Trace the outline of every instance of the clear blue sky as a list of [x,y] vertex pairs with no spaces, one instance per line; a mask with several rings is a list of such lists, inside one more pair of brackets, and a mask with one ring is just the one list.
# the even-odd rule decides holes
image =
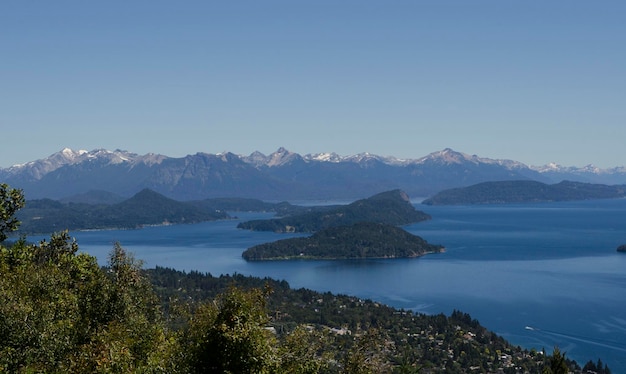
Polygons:
[[414,159],[447,147],[484,157],[513,159],[536,166],[550,162],[580,166],[590,163],[603,167],[626,165],[626,1],[551,1],[511,0],[353,1],[319,0],[301,1],[148,1],[4,1],[0,3],[0,168],[41,158],[67,147],[76,149],[117,148],[142,154],[152,152],[178,157],[198,152],[269,153],[282,146],[299,153],[335,152],[344,155],[366,152]]

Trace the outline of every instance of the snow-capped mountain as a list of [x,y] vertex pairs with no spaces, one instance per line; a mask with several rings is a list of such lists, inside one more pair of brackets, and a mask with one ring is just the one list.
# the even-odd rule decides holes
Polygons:
[[626,184],[626,168],[600,169],[590,166],[582,168],[564,167],[552,164],[541,167],[531,167],[516,161],[485,158],[445,149],[417,159],[401,159],[365,153],[347,156],[330,153],[309,154],[304,156],[281,147],[269,155],[256,152],[246,156],[225,152],[217,154],[199,153],[178,158],[154,154],[140,155],[126,151],[97,149],[92,151],[64,149],[46,158],[0,170],[0,181],[24,190],[28,199],[45,197],[58,199],[95,190],[106,191],[123,196],[131,196],[145,187],[181,201],[213,197],[250,197],[268,200],[305,199],[339,199],[367,197],[382,191],[399,188],[413,197],[425,197],[444,189],[467,186],[481,182],[525,179],[550,183],[565,180],[610,184]]
[[308,154],[302,157],[308,161],[331,162],[335,163],[344,161],[344,158],[336,153],[333,152],[329,153],[324,153]]
[[26,173],[35,179],[39,179],[44,175],[59,168],[59,167],[77,162],[81,156],[88,153],[87,151],[83,150],[75,151],[65,147],[64,149],[44,159],[29,162],[25,164],[15,165],[7,169],[6,168],[6,173],[13,174]]
[[553,181],[570,180],[592,183],[613,184],[623,184],[626,179],[626,167],[618,167],[603,169],[590,164],[582,167],[564,166],[554,163],[550,163],[542,166],[531,166],[530,168]]
[[455,151],[449,148],[443,150],[431,153],[428,155],[414,161],[411,163],[422,164],[428,164],[428,163],[445,165],[470,163],[477,165],[481,164],[490,165],[499,165],[511,170],[516,169],[525,169],[529,167],[523,163],[511,160],[483,158],[476,155],[469,155],[465,153]]
[[111,151],[103,149],[96,149],[91,151],[81,150],[76,151],[69,148],[64,149],[44,159],[29,162],[24,164],[16,165],[4,170],[7,175],[20,175],[24,178],[31,178],[37,180],[58,169],[70,165],[74,165],[89,162],[93,162],[102,165],[113,165],[125,163],[132,164],[139,162],[150,164],[160,163],[166,157],[161,155],[149,154],[142,156],[122,150]]

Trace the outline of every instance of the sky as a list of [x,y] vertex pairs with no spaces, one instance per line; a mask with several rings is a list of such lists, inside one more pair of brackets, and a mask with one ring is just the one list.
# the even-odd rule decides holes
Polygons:
[[327,152],[349,155],[363,152],[414,159],[445,148],[489,158],[510,159],[536,166],[554,162],[562,165],[611,167],[626,165],[626,11],[625,1],[456,0],[408,1],[332,0],[268,1],[68,1],[2,1],[0,7],[0,168],[47,157],[62,149],[121,149],[140,154],[155,153],[178,157],[199,152],[249,154],[256,150],[268,154],[281,147],[303,154]]

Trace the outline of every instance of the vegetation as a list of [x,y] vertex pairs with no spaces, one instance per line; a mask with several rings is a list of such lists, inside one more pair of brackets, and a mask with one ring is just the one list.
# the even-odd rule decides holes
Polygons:
[[583,373],[609,374],[611,374],[611,371],[608,366],[604,363],[603,363],[601,359],[597,359],[599,360],[595,363],[591,360],[586,363],[583,367]]
[[485,204],[515,203],[560,201],[617,198],[626,196],[626,185],[618,185],[614,186],[566,181],[551,185],[529,180],[519,180],[517,181],[504,181],[480,183],[468,187],[451,189],[440,192],[428,199],[424,200],[422,204],[431,205]]
[[25,208],[19,213],[18,218],[22,221],[21,232],[26,233],[48,233],[66,230],[93,229],[128,228],[136,228],[145,225],[171,224],[178,223],[190,223],[229,218],[225,212],[198,207],[189,202],[180,202],[169,199],[153,191],[145,189],[131,198],[119,203],[111,205],[94,205],[82,203],[69,203],[65,204],[58,201],[47,199],[29,201]]
[[620,252],[626,252],[626,244],[625,244],[618,246],[617,251]]
[[[166,316],[182,299],[188,307],[233,292],[246,294],[251,291],[257,298],[262,289],[266,296],[266,301],[256,300],[266,306],[267,319],[259,318],[265,328],[273,332],[270,338],[279,357],[280,366],[285,372],[314,373],[468,373],[472,372],[539,373],[563,362],[570,372],[581,373],[581,368],[555,348],[556,357],[534,350],[526,350],[513,345],[483,327],[466,313],[454,310],[449,317],[442,314],[427,315],[389,307],[372,301],[351,296],[317,292],[306,289],[291,289],[287,282],[236,275],[213,276],[196,272],[183,272],[160,267],[146,271],[163,303]],[[286,370],[294,364],[299,370]],[[172,323],[178,322],[169,315]]]
[[3,301],[0,305],[0,372],[87,372],[108,371],[129,372],[150,366],[161,350],[164,331],[157,299],[151,291],[151,285],[140,271],[140,264],[117,245],[111,255],[109,272],[105,272],[99,267],[94,257],[76,253],[78,246],[64,232],[51,237],[50,241],[32,245],[20,241],[9,247],[2,247],[0,254],[0,297]]
[[349,226],[343,226],[328,228],[314,234],[310,237],[292,238],[259,245],[247,249],[242,255],[245,260],[274,260],[297,259],[351,259],[374,258],[404,258],[417,257],[428,253],[439,252],[443,250],[442,246],[429,244],[423,239],[395,226],[366,222],[362,222]]
[[423,212],[417,210],[412,206],[408,197],[405,193],[399,190],[395,190],[378,194],[366,199],[359,200],[347,205],[334,207],[320,211],[318,210],[300,214],[295,214],[281,218],[266,220],[256,220],[239,223],[238,228],[260,231],[289,232],[315,232],[329,227],[346,226],[361,222],[383,223],[398,226],[430,219],[430,216]]
[[24,206],[25,200],[21,191],[16,189],[11,188],[6,184],[0,184],[0,242],[4,241],[7,237],[7,233],[17,230],[20,223],[19,221],[15,216],[16,212]]
[[[553,356],[525,350],[508,344],[505,340],[482,327],[467,314],[456,311],[449,317],[442,315],[429,316],[392,308],[368,300],[301,289],[293,291],[286,282],[233,275],[216,277],[196,272],[186,273],[164,268],[142,271],[141,263],[115,243],[106,268],[101,268],[94,257],[78,251],[78,245],[64,231],[51,236],[50,240],[31,245],[22,239],[10,245],[0,245],[0,372],[19,373],[356,373],[401,373],[538,372],[561,373],[563,368],[580,373],[580,368],[556,349]],[[0,203],[3,212],[8,212],[23,201],[21,191],[2,186],[9,193]],[[17,223],[9,213],[2,221],[3,226],[13,230]],[[597,362],[605,374],[609,369]]]

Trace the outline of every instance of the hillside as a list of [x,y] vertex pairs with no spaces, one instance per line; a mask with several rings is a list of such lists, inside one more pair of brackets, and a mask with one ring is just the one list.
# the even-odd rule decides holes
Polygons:
[[368,222],[383,223],[396,226],[409,224],[430,219],[429,215],[414,208],[407,194],[399,190],[394,190],[381,193],[365,199],[358,200],[348,205],[332,207],[300,214],[296,214],[280,218],[265,220],[256,220],[239,223],[238,228],[259,231],[290,232],[315,232],[325,228],[350,225],[360,222]]
[[[280,341],[287,338],[300,326],[306,326],[308,333],[300,336],[301,342],[311,348],[299,352],[300,359],[304,360],[313,356],[317,361],[328,360],[332,363],[325,372],[461,373],[505,373],[542,372],[543,368],[550,365],[551,356],[535,349],[526,350],[514,345],[482,326],[468,314],[455,310],[448,316],[443,314],[429,315],[402,309],[397,309],[372,301],[352,296],[318,292],[308,289],[292,289],[287,282],[264,278],[247,277],[242,275],[216,276],[194,272],[187,273],[166,268],[158,267],[146,271],[163,305],[163,310],[168,310],[173,300],[183,300],[197,304],[228,292],[235,286],[242,289],[271,289],[267,301],[267,313],[271,318],[269,324]],[[356,350],[361,349],[361,357],[370,364],[363,363],[356,371],[341,370],[337,365]],[[566,360],[571,373],[587,373],[575,362]],[[598,373],[609,373],[608,368],[603,367]],[[370,339],[369,345],[364,345],[363,337]],[[584,369],[595,367],[587,364]],[[376,331],[379,335],[367,335]],[[314,332],[324,332],[321,336]],[[377,368],[371,364],[379,363]]]
[[224,212],[198,207],[191,203],[175,201],[153,191],[146,189],[141,191],[134,196],[119,203],[110,205],[102,204],[67,203],[46,199],[28,201],[25,207],[17,215],[21,222],[19,233],[48,233],[66,230],[127,228],[135,228],[146,225],[189,223],[229,218],[229,216]]
[[310,237],[286,239],[254,246],[243,252],[242,257],[248,261],[269,260],[314,259],[354,259],[377,258],[411,258],[421,256],[428,253],[434,253],[444,251],[442,246],[429,244],[423,239],[395,226],[366,222],[362,222],[349,226],[332,227],[317,232]]
[[522,180],[514,181],[486,182],[467,187],[447,190],[438,193],[432,197],[421,202],[427,205],[447,205],[480,204],[519,203],[536,202],[567,201],[579,200],[620,198],[626,196],[626,185],[618,185],[614,186],[566,181],[551,185],[535,181]]

